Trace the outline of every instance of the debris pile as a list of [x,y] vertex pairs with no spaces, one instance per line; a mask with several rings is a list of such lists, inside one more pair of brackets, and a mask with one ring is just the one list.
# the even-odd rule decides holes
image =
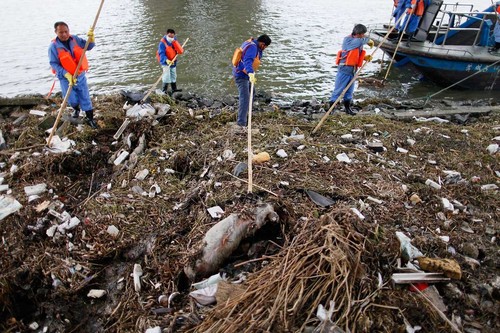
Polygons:
[[126,104],[123,96],[99,96],[95,100],[98,131],[68,119],[57,130],[57,138],[65,145],[63,150],[47,149],[44,144],[60,100],[2,110],[0,157],[0,227],[2,238],[0,285],[1,331],[162,332],[420,332],[496,332],[500,328],[498,314],[500,297],[499,250],[500,211],[498,207],[500,115],[497,109],[479,113],[463,105],[456,113],[469,115],[457,123],[451,113],[436,120],[432,112],[398,110],[399,103],[360,103],[364,110],[354,117],[336,112],[313,137],[321,104],[300,102],[281,108],[261,98],[252,118],[253,193],[247,193],[248,160],[247,135],[233,130],[235,100],[203,101],[187,93],[171,97],[154,95],[151,104]]

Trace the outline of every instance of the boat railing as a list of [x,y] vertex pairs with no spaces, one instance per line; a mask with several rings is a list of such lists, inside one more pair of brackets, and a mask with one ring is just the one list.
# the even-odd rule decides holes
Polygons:
[[444,54],[459,57],[469,56],[472,57],[473,53],[467,50],[463,50],[454,48],[450,48],[442,47],[442,45],[440,45],[436,46],[422,47],[421,50],[427,50],[424,52],[431,53],[433,52],[431,51],[436,51],[444,55]]
[[[495,14],[491,12],[454,11],[448,11],[441,9],[441,15],[436,19],[437,25],[437,29],[434,35],[433,44],[445,45],[449,37],[456,31],[468,31],[475,32],[474,40],[471,45],[475,46],[477,45],[486,20],[488,19],[488,15]],[[464,27],[465,22],[472,22],[477,20],[479,26],[475,25],[474,27]],[[470,7],[472,10],[472,5],[465,5]],[[446,4],[442,5],[446,7]]]

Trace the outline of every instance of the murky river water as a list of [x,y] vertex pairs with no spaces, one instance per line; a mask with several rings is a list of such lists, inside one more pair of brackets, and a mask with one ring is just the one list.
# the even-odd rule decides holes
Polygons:
[[[257,88],[269,91],[278,99],[311,98],[326,98],[331,92],[335,76],[334,57],[345,35],[349,34],[355,23],[372,24],[389,22],[393,0],[363,0],[355,1],[333,0],[168,0],[107,0],[104,5],[95,30],[97,46],[87,54],[92,68],[88,75],[91,93],[107,93],[127,89],[148,89],[162,72],[155,58],[157,45],[166,28],[174,28],[181,42],[189,38],[185,54],[179,58],[178,73],[178,87],[203,95],[218,97],[236,93],[236,87],[231,82],[231,69],[230,60],[233,50],[249,37],[267,33],[274,42],[266,49],[261,69],[258,74]],[[47,93],[54,80],[48,63],[47,50],[50,40],[54,38],[53,23],[60,20],[68,22],[72,34],[84,35],[94,20],[100,0],[63,1],[47,0],[1,0],[0,23],[0,96],[12,96],[28,93]],[[418,84],[415,78],[394,68],[391,77],[410,83],[407,90],[411,95],[424,95],[435,89],[432,85]],[[366,65],[366,73],[376,74],[381,68],[377,62]],[[475,4],[480,11],[488,6],[489,0],[466,1]],[[449,92],[450,97],[463,97],[463,93]],[[485,93],[470,93],[465,96],[477,96]],[[383,57],[380,50],[375,59]]]

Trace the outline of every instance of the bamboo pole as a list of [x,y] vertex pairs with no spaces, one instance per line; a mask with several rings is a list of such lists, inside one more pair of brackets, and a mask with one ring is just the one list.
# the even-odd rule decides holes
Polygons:
[[[380,73],[381,73],[383,69],[383,65],[385,53],[382,53],[382,57],[380,63]],[[388,27],[390,27],[392,22],[392,20],[394,16],[393,16],[395,9],[394,7],[392,11],[391,10],[391,15],[390,20],[388,24]]]
[[[66,107],[68,100],[73,88],[73,84],[70,84],[62,104],[59,110],[53,127],[47,142],[47,146],[50,148],[51,141],[57,128],[58,123],[61,117],[63,111]],[[82,54],[74,72],[72,81],[78,76],[78,73],[83,61],[86,52],[90,43],[89,39],[87,39],[86,43],[83,50]],[[95,18],[93,23],[90,29],[94,30],[102,8],[105,0],[101,0],[101,2]]]
[[251,134],[252,116],[253,99],[254,85],[255,84],[251,83],[249,103],[248,112],[247,135],[247,143],[248,157],[247,161],[248,167],[248,186],[247,193],[252,193],[253,183],[253,175],[252,164],[253,156],[251,140],[252,140]]
[[[316,132],[321,126],[341,99],[347,91],[355,81],[365,66],[368,62],[366,60],[356,73],[352,80],[349,83],[344,89],[340,95],[334,103],[325,114],[317,125],[312,132],[312,134],[316,133]],[[386,34],[382,40],[377,46],[373,52],[372,52],[371,56],[380,48],[387,39],[403,16],[401,16],[396,23]]]
[[409,23],[412,15],[414,14],[412,12],[408,17],[408,18],[399,38],[398,43],[397,43],[392,57],[390,63],[383,81],[387,81],[386,80],[388,76],[394,60],[406,30]]
[[[157,80],[153,85],[148,91],[145,96],[141,99],[140,103],[142,104],[149,96],[158,84],[162,78],[163,77],[163,73],[162,73]],[[184,47],[189,40],[189,38],[187,38],[181,47],[184,48]],[[178,55],[177,53],[173,59],[172,58],[172,63],[174,63]],[[171,66],[172,65],[168,65],[169,69]]]

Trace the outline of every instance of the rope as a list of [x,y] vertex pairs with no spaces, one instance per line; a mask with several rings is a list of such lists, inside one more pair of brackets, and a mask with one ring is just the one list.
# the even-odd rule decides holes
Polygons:
[[[483,69],[476,72],[462,79],[443,89],[427,97],[423,105],[425,106],[431,98],[455,86],[478,74],[483,72],[489,68],[496,65],[500,63],[500,60],[497,61],[487,66]],[[420,98],[424,98],[426,97],[422,97]]]
[[[403,37],[405,35],[407,27],[413,14],[413,12],[411,12],[402,31],[397,44],[396,46],[392,57],[388,68],[385,76],[383,80],[385,81],[386,80],[388,76],[398,50]],[[409,38],[411,39],[411,35]]]

